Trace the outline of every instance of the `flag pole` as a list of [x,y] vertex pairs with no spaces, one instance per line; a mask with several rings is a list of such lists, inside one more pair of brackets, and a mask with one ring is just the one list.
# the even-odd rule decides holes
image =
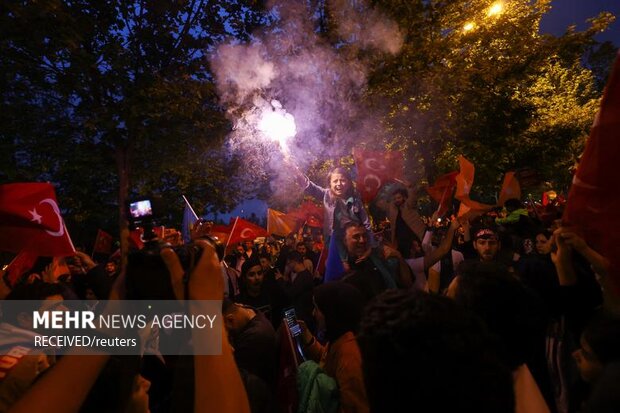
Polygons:
[[99,239],[100,229],[98,229],[98,230],[94,246],[91,254],[91,258],[94,259],[94,253],[98,243]]
[[232,235],[233,233],[234,235],[234,230],[237,224],[239,218],[238,215],[235,219],[235,221],[231,230],[230,235],[227,240],[226,245],[224,250],[225,252],[228,248],[229,242]]
[[182,194],[182,198],[183,198],[186,204],[187,205],[197,221],[198,219],[198,217],[188,200],[184,194]]

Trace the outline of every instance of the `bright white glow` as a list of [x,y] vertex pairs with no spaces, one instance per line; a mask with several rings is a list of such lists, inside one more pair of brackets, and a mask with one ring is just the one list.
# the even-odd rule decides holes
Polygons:
[[294,117],[283,109],[281,104],[276,100],[271,101],[272,110],[268,110],[263,113],[258,125],[259,130],[270,139],[279,143],[282,150],[285,155],[289,155],[288,140],[296,135],[297,132]]
[[503,11],[503,9],[504,7],[502,2],[496,2],[490,7],[487,13],[487,14],[489,17],[501,14]]
[[468,32],[474,29],[475,26],[474,23],[468,22],[463,26],[463,30],[464,32]]

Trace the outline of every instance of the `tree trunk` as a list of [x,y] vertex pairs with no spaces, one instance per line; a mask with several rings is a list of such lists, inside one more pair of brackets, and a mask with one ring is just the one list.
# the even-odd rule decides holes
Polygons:
[[123,144],[116,147],[116,158],[119,181],[119,191],[118,195],[119,207],[119,229],[120,239],[121,261],[121,269],[125,269],[126,267],[129,248],[129,223],[127,217],[127,204],[129,192],[130,166],[129,168],[128,149]]

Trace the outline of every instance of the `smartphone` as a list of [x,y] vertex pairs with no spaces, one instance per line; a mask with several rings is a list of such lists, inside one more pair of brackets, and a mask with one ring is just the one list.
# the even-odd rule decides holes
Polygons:
[[132,218],[141,218],[148,217],[152,216],[152,206],[150,200],[146,199],[147,200],[142,200],[130,203],[130,214]]
[[306,361],[306,357],[303,351],[302,344],[302,331],[300,326],[297,320],[296,315],[295,309],[291,307],[284,310],[284,318],[287,324],[293,342],[297,351],[298,363]]
[[294,308],[289,308],[284,311],[284,316],[285,320],[293,338],[301,337],[302,332],[301,328],[298,322],[297,323],[296,313]]

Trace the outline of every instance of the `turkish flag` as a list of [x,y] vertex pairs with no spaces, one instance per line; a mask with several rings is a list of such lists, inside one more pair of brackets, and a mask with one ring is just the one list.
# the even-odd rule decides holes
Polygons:
[[112,251],[113,237],[105,231],[98,229],[94,247],[93,252],[94,253],[110,254]]
[[516,177],[514,172],[507,172],[504,177],[504,180],[500,191],[498,203],[499,206],[503,206],[506,201],[510,199],[521,199],[521,191],[519,183]]
[[306,200],[298,207],[292,210],[290,210],[287,216],[301,221],[306,223],[310,226],[317,227],[322,227],[324,212],[323,206],[320,206],[313,202],[308,200]]
[[437,212],[440,217],[444,215],[448,210],[452,202],[452,194],[456,185],[456,177],[459,172],[454,171],[437,178],[432,186],[426,188],[427,193],[439,204]]
[[617,293],[620,293],[620,222],[620,193],[618,189],[618,159],[620,159],[620,53],[617,57],[602,98],[600,109],[595,120],[571,186],[563,217],[563,225],[576,227],[591,247],[605,257],[610,260],[610,280],[614,283]]
[[140,227],[133,230],[129,232],[129,238],[128,236],[129,243],[132,247],[140,250],[144,247],[144,243],[142,239],[143,232],[144,232],[143,228]]
[[27,250],[23,250],[10,262],[6,269],[7,276],[6,277],[10,287],[13,287],[23,274],[24,274],[34,266],[37,260],[38,256],[36,253]]
[[353,154],[357,168],[357,188],[360,193],[363,202],[367,203],[373,200],[383,185],[396,179],[402,179],[403,163],[403,156],[401,152],[391,151],[380,152],[378,151],[370,151],[354,148]]
[[252,241],[259,237],[266,237],[270,235],[265,229],[250,222],[241,218],[237,217],[234,222],[230,235],[227,241],[227,245],[233,245],[236,243],[247,241]]
[[232,226],[225,225],[221,225],[215,224],[217,225],[213,225],[209,233],[212,236],[217,238],[219,242],[226,244],[230,235],[232,228]]
[[20,253],[23,249],[35,253],[41,256],[65,256],[74,254],[75,250],[65,225],[58,206],[53,185],[45,183],[17,183],[0,185],[0,250]]

